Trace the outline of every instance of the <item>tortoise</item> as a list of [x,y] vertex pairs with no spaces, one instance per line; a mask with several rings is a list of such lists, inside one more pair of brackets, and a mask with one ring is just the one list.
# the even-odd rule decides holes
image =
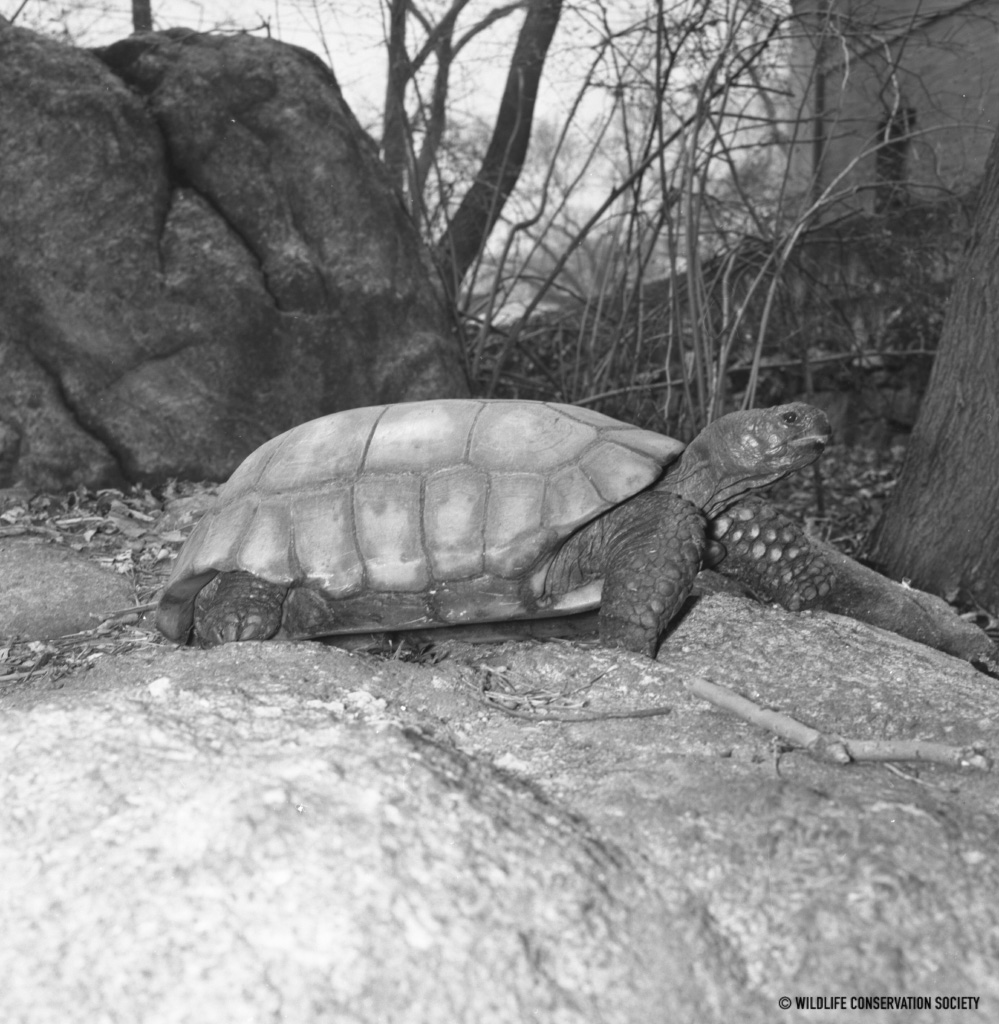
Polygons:
[[829,586],[820,560],[811,555],[802,531],[785,520],[766,526],[767,506],[736,504],[741,497],[815,461],[831,433],[824,413],[802,403],[731,413],[711,423],[688,445],[578,406],[527,401],[458,399],[375,406],[339,412],[298,426],[265,443],[239,466],[185,543],[158,605],[157,626],[167,637],[184,642],[192,633],[204,647],[235,640],[279,638],[305,639],[341,633],[412,629],[573,613],[598,607],[601,641],[653,656],[666,626],[685,601],[702,563],[721,541],[743,545],[742,573],[748,562],[786,593],[782,602],[793,607]]

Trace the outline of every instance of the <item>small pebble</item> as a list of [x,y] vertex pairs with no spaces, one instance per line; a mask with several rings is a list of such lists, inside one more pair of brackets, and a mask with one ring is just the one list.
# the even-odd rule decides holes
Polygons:
[[147,689],[150,694],[155,697],[162,697],[172,688],[172,682],[169,677],[161,676],[147,684]]

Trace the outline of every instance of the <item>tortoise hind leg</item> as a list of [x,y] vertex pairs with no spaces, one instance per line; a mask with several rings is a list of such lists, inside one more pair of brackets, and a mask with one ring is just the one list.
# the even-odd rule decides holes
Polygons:
[[265,640],[273,637],[281,625],[283,604],[288,587],[272,583],[246,572],[238,571],[221,574],[200,592],[195,603],[194,625],[196,637],[203,647],[214,646],[229,642],[247,640]]

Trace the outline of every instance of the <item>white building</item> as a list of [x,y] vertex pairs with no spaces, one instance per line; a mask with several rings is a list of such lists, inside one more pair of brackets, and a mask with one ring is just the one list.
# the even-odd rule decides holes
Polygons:
[[914,200],[926,200],[966,191],[979,181],[999,118],[999,0],[790,0],[798,23],[792,59],[801,115],[792,152],[791,171],[796,192],[842,214],[842,205],[875,213]]

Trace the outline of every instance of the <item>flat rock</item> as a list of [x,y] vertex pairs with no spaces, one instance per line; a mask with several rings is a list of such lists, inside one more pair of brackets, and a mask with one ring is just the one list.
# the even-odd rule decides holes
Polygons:
[[709,1021],[711,992],[701,993],[704,977],[673,978],[672,965],[686,947],[702,951],[704,975],[724,965],[655,899],[631,857],[527,783],[453,745],[439,722],[395,709],[363,688],[374,666],[319,645],[230,647],[209,653],[161,650],[150,656],[114,661],[12,710],[4,719],[4,773],[10,805],[0,863],[9,890],[0,917],[8,941],[0,946],[0,1018],[9,1023],[107,1019],[232,1022],[275,1021],[522,1021],[525,1005],[543,1021],[637,1021],[654,1005],[682,1020],[689,1012]]
[[[827,1015],[794,1008],[796,997],[926,996],[928,1006],[905,1011],[907,1022],[995,1021],[999,1015],[995,937],[999,932],[999,808],[994,775],[923,765],[835,767],[780,748],[769,735],[694,697],[685,684],[704,676],[822,729],[857,738],[913,738],[999,749],[999,689],[958,660],[836,615],[793,615],[726,594],[701,599],[669,635],[657,662],[577,643],[449,644],[435,666],[383,660],[310,643],[241,644],[205,652],[164,646],[107,659],[50,687],[36,681],[1,698],[7,796],[1,808],[0,872],[14,883],[0,913],[0,929],[19,939],[0,950],[0,1018],[37,1024],[82,1017],[184,1021],[382,1021],[731,1022],[896,1020],[899,1012],[848,1009]],[[975,999],[958,1013],[933,1003],[936,996]]]
[[133,587],[127,579],[68,548],[39,538],[25,537],[9,537],[0,539],[0,639],[40,640],[53,638],[96,627],[111,613],[134,604]]

